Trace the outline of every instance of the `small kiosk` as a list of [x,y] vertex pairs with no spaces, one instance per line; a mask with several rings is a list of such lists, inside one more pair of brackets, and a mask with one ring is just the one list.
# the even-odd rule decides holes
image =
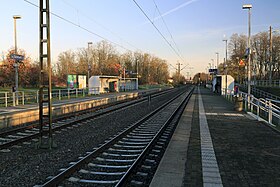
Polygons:
[[121,78],[117,76],[109,76],[102,75],[98,76],[94,76],[90,77],[89,82],[89,94],[98,94],[112,92],[117,92],[126,91],[137,90],[138,88],[138,79],[136,78]]
[[90,77],[89,82],[89,94],[97,94],[111,92],[119,92],[119,77],[117,76],[106,76],[100,75],[102,76],[94,76]]

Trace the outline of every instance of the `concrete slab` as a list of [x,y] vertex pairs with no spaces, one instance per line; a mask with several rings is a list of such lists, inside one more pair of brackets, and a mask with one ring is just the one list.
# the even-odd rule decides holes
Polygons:
[[192,118],[192,114],[194,105],[195,96],[192,96],[187,106],[184,111],[179,123],[176,129],[164,155],[160,163],[152,181],[150,185],[152,187],[159,187],[157,186],[166,187],[177,187],[182,186],[185,168],[185,164],[187,157],[187,153],[188,145],[190,134]]
[[[217,162],[217,165],[212,162],[201,162],[208,164],[203,166],[203,186],[221,186],[220,180],[214,176],[217,175],[217,169],[219,169],[223,186],[280,186],[280,179],[279,175],[280,171],[280,141],[279,143],[280,134],[269,128],[262,122],[258,121],[258,118],[250,117],[251,113],[239,112],[234,110],[234,104],[217,94],[213,94],[208,90],[200,87],[200,94],[202,98],[205,112],[209,129]],[[212,155],[207,155],[206,153],[202,155],[202,159],[212,159]]]

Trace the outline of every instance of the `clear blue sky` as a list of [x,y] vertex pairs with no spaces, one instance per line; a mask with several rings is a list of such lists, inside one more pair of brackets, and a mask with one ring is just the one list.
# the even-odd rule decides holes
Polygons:
[[[270,25],[276,29],[280,28],[280,0],[155,0],[156,3],[179,49],[184,61],[179,58],[148,21],[132,0],[50,0],[51,6],[51,11],[73,22],[114,42],[134,51],[139,50],[153,54],[168,61],[168,64],[175,66],[178,60],[183,64],[193,68],[192,70],[184,69],[182,73],[186,75],[190,72],[192,77],[195,73],[204,71],[212,59],[216,59],[215,51],[220,53],[220,62],[222,62],[225,54],[225,43],[221,41],[225,38],[229,39],[232,33],[247,34],[248,12],[242,9],[243,4],[252,4],[252,34],[262,31],[267,31]],[[18,47],[24,49],[35,61],[38,57],[39,39],[38,33],[39,29],[38,25],[39,9],[22,0],[1,0],[0,13],[0,21],[1,25],[0,36],[0,52],[5,53],[10,48],[14,46],[13,20],[13,15],[21,15],[22,19],[17,21],[18,37]],[[58,54],[63,51],[70,49],[75,49],[87,46],[87,41],[98,42],[102,39],[53,16],[51,18],[51,46],[53,63],[55,63]],[[136,0],[143,9],[171,44],[176,48],[170,38],[170,36],[156,10],[153,0]],[[28,0],[33,3],[38,4],[40,0]],[[116,47],[123,53],[123,49]],[[171,65],[169,70],[174,71]]]

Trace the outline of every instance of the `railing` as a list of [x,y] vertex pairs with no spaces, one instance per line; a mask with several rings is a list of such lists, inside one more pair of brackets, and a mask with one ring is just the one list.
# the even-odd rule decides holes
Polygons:
[[[20,91],[16,92],[0,92],[0,107],[5,107],[21,105],[30,104],[39,102],[39,91]],[[51,96],[53,100],[58,100],[74,98],[80,97],[84,97],[89,94],[87,89],[59,89],[57,90],[52,90],[52,94]],[[45,98],[47,97],[47,93],[42,96]],[[16,94],[17,92],[17,96],[16,98]]]
[[16,92],[0,92],[0,106],[8,107],[9,106],[15,106],[20,104],[24,105],[25,103],[25,93],[20,91],[18,91],[17,94],[17,100],[16,97]]
[[[267,87],[280,87],[280,80],[273,80],[272,79],[271,84],[270,86],[269,80],[255,80],[257,81],[251,80],[251,84],[253,85]],[[245,83],[246,85],[246,82]]]
[[237,97],[242,97],[243,101],[243,109],[248,112],[250,112],[256,115],[257,119],[259,120],[261,119],[265,121],[269,124],[273,126],[280,126],[280,108],[279,106],[280,102],[279,100],[275,100],[268,98],[257,98],[253,96],[255,95],[250,95],[250,101],[247,93],[239,91],[237,95],[234,95],[234,91],[232,90],[228,90],[227,96],[225,97],[233,102],[237,101]]
[[[276,95],[270,93],[254,87],[251,87],[251,92],[255,97],[262,98],[268,98],[274,100],[280,100],[280,97]],[[247,92],[247,87],[243,85],[238,84],[239,88],[243,89],[241,90],[246,90]]]

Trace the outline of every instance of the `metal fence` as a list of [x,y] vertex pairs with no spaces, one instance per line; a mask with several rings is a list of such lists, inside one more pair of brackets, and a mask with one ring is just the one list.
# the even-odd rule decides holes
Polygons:
[[242,97],[243,103],[243,109],[248,112],[250,112],[255,115],[258,120],[263,120],[267,122],[269,124],[273,126],[280,126],[280,101],[268,98],[257,98],[253,96],[255,95],[250,95],[250,100],[248,94],[244,92],[239,91],[237,95],[234,95],[234,91],[232,90],[228,90],[228,95],[225,97],[233,102],[237,102],[237,97]]
[[[20,91],[16,92],[0,92],[0,107],[5,107],[21,105],[38,103],[39,101],[39,91]],[[89,94],[87,89],[58,89],[56,90],[52,90],[51,98],[54,100],[70,99],[73,98],[84,97]],[[47,97],[47,93],[46,93],[42,96],[45,98]]]
[[[268,98],[274,100],[280,100],[280,97],[276,95],[270,93],[257,88],[253,86],[251,88],[251,92],[255,97],[260,98]],[[247,87],[244,85],[237,84],[239,88],[240,89],[247,92]]]
[[[32,91],[27,91],[7,92],[0,92],[0,107],[5,107],[21,105],[30,104],[34,104],[39,102],[39,91],[34,90]],[[90,95],[88,89],[56,89],[52,90],[51,98],[55,101],[55,100],[59,100],[75,98],[88,96],[91,95],[99,95],[100,93],[99,87],[91,87],[90,90]],[[122,91],[131,91],[135,89],[131,87],[128,87],[124,90],[119,90]],[[47,92],[42,96],[47,99]]]
[[[270,86],[269,80],[251,80],[251,84],[254,85],[264,87],[276,87],[280,88],[280,80],[273,80],[272,79],[271,84]],[[244,83],[247,84],[247,82]]]

